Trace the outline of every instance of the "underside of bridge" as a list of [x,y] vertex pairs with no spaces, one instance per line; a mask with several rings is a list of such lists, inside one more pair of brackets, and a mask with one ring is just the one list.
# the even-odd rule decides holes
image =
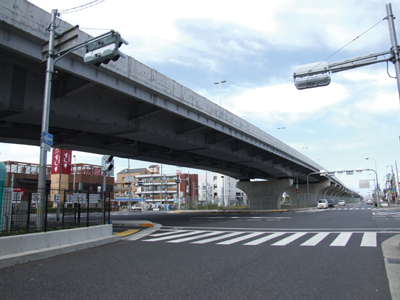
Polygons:
[[[269,152],[255,145],[232,136],[231,129],[200,113],[194,113],[187,109],[184,104],[173,104],[141,86],[132,86],[133,94],[129,95],[59,69],[52,83],[52,93],[50,109],[50,132],[54,137],[54,147],[103,154],[111,154],[121,157],[195,168],[218,172],[239,179],[259,178],[273,180],[290,177],[297,177],[304,181],[309,170],[306,166],[287,159],[278,148],[271,147]],[[45,65],[31,58],[16,52],[3,46],[0,50],[1,77],[0,114],[0,138],[1,142],[35,145],[40,143],[42,118]],[[71,58],[76,68],[80,65]],[[165,109],[159,106],[170,106]]]
[[327,179],[318,183],[304,184],[296,184],[293,179],[281,179],[283,180],[265,181],[242,181],[238,182],[237,187],[244,191],[249,198],[250,208],[255,210],[274,209],[281,209],[282,196],[285,192],[289,198],[291,208],[304,208],[317,205],[318,199],[332,199],[336,200],[343,199],[348,203],[351,203],[355,201],[354,194],[340,186]]
[[[54,147],[100,154],[110,154],[114,156],[213,171],[241,180],[248,186],[251,179],[269,180],[267,186],[278,195],[291,186],[287,184],[294,180],[305,185],[307,178],[310,184],[328,180],[316,174],[308,175],[323,168],[294,149],[225,109],[134,59],[130,57],[99,67],[85,65],[83,61],[84,49],[69,54],[58,61],[55,67],[56,71],[51,82],[52,90],[50,104],[49,131],[54,137]],[[0,27],[0,136],[0,142],[34,145],[40,146],[46,66],[42,61],[42,44],[48,40],[48,34],[44,29],[49,25],[50,15],[30,3],[16,7],[7,2],[0,2]],[[80,30],[79,43],[92,38]],[[61,29],[71,28],[71,24],[58,20]],[[250,199],[256,195],[246,191]],[[274,186],[281,186],[281,191]]]

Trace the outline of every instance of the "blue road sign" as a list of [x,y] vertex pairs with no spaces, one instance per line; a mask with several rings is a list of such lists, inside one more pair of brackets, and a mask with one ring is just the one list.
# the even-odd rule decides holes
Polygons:
[[42,141],[47,144],[51,146],[53,145],[53,135],[46,132],[42,132]]

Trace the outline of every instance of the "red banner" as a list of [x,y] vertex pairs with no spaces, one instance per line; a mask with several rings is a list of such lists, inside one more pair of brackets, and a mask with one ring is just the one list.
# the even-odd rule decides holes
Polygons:
[[60,167],[61,169],[61,174],[70,174],[71,172],[71,164],[72,150],[66,150],[55,148],[53,148],[52,163],[52,174],[60,174]]

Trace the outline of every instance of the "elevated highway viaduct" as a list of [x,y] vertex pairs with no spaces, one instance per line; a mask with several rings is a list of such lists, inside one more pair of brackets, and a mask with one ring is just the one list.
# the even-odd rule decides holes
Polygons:
[[[252,209],[280,208],[280,200],[283,192],[296,199],[296,188],[294,183],[298,180],[300,196],[307,193],[306,180],[308,174],[323,169],[320,165],[267,133],[178,83],[130,57],[98,67],[84,65],[84,48],[69,54],[56,63],[56,73],[52,82],[52,92],[50,110],[49,132],[54,135],[54,147],[104,154],[110,154],[119,157],[163,163],[218,172],[240,180],[238,186],[248,195]],[[0,142],[39,145],[40,141],[46,66],[42,62],[42,43],[48,40],[49,34],[46,30],[50,22],[50,14],[24,0],[0,1],[0,115]],[[309,190],[313,200],[321,196],[349,199],[359,196],[346,187],[336,178],[316,174],[309,176]],[[73,26],[60,19],[56,32],[60,33]],[[84,42],[92,37],[80,30],[77,43]],[[264,181],[249,181],[252,179],[263,179]]]

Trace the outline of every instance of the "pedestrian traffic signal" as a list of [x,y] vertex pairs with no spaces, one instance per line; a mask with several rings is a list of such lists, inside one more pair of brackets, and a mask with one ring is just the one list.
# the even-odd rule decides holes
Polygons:
[[109,176],[114,176],[114,156],[110,155],[104,155],[102,158],[102,171],[109,173]]
[[111,61],[109,60],[116,61],[121,57],[126,58],[126,55],[119,50],[122,44],[130,44],[124,39],[121,36],[118,32],[112,32],[111,34],[105,37],[96,40],[87,44],[86,47],[86,53],[84,57],[84,62],[89,65],[94,65],[98,67],[102,64],[107,64]]

